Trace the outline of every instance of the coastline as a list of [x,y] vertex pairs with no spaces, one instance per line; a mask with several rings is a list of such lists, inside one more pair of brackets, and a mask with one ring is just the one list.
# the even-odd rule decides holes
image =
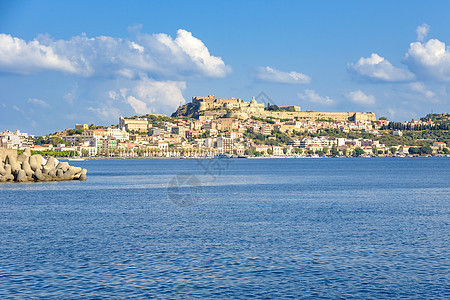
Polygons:
[[[235,157],[225,158],[207,157],[209,156],[201,157],[139,157],[85,157],[84,159],[85,161],[90,160],[138,160],[142,159],[145,160],[158,159],[156,160],[165,159],[177,160],[180,159],[231,159],[235,160],[256,159],[319,159],[326,159],[349,158],[347,159],[356,158],[434,158],[450,158],[450,155],[444,155],[416,156],[411,155],[407,156],[361,156],[357,157],[353,156],[274,156],[252,157],[241,158]],[[68,159],[60,158],[59,161],[68,161]]]

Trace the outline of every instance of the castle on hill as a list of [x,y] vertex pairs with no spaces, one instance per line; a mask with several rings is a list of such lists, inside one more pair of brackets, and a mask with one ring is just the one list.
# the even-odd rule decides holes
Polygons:
[[239,98],[217,98],[213,95],[209,95],[205,97],[197,96],[192,98],[192,102],[182,106],[172,115],[179,116],[190,117],[195,116],[204,119],[214,119],[224,117],[230,118],[245,119],[252,117],[265,118],[290,119],[294,119],[306,121],[326,120],[339,121],[364,122],[369,121],[376,121],[376,117],[374,113],[370,112],[327,112],[301,111],[300,106],[282,106],[277,110],[265,110],[265,103],[258,103],[253,96],[252,101],[247,102]]

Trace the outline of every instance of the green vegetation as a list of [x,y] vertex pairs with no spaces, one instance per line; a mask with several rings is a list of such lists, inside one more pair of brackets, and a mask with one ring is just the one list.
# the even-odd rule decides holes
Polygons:
[[266,119],[253,116],[252,115],[252,119],[255,120],[265,122],[271,124],[275,124],[275,121],[269,118]]
[[406,145],[419,146],[432,145],[434,141],[450,143],[450,130],[434,130],[412,131],[403,131],[403,136],[395,136],[392,134],[392,130],[380,130],[378,135],[373,134],[363,131],[358,131],[342,132],[336,129],[320,129],[317,133],[299,132],[294,132],[299,138],[327,136],[331,139],[337,138],[356,139],[368,139],[381,142],[379,144],[384,144],[388,147],[399,145]]
[[155,122],[169,122],[173,121],[173,118],[171,117],[161,116],[150,114],[145,114],[147,115],[138,116],[136,115],[131,117],[127,117],[124,119],[131,119],[146,118],[150,124],[154,123]]
[[59,144],[63,144],[67,146],[71,146],[72,144],[71,142],[67,141],[64,140],[59,137],[53,136],[38,136],[40,137],[36,137],[34,140],[35,145],[52,144],[54,147],[58,145]]
[[287,144],[291,139],[289,136],[276,130],[273,130],[271,135],[267,136],[260,133],[255,133],[248,131],[244,133],[244,138],[254,140],[255,144],[259,145],[264,144],[272,146],[281,146]]
[[67,131],[67,135],[71,136],[74,135],[79,135],[83,133],[85,131],[82,129],[70,129],[68,130]]
[[425,122],[428,121],[432,121],[435,123],[450,125],[450,114],[446,113],[441,113],[443,114],[429,114],[426,116],[420,119],[420,120]]
[[90,126],[89,124],[89,128],[90,130],[103,129],[107,128],[106,126],[98,125],[91,124]]
[[276,105],[272,105],[269,103],[268,103],[266,108],[265,106],[265,110],[270,111],[281,111],[281,109]]
[[364,154],[364,150],[358,147],[356,148],[355,148],[353,152],[353,156],[358,157]]
[[384,130],[392,130],[413,131],[418,131],[431,130],[435,131],[442,130],[450,130],[450,122],[441,121],[436,121],[434,125],[428,124],[416,125],[409,123],[404,124],[400,122],[389,122],[388,126],[384,125],[379,129]]
[[340,154],[338,149],[337,148],[335,144],[333,144],[332,149],[331,147],[330,153],[333,157],[338,156],[340,155],[338,154]]
[[391,131],[380,132],[380,134],[374,138],[387,146],[401,145],[424,146],[430,146],[434,141],[443,142],[447,143],[450,142],[450,131],[438,130],[440,131],[428,130],[421,131],[404,131],[402,137],[392,135]]
[[[37,151],[31,150],[31,155],[39,154],[43,156],[63,157],[79,156],[79,152],[77,151],[63,151],[59,152],[47,150],[43,151]],[[17,153],[20,154],[24,152],[24,150],[18,150]]]
[[428,146],[423,146],[419,148],[415,147],[410,147],[408,151],[410,153],[408,154],[417,155],[431,155],[432,153],[432,148]]

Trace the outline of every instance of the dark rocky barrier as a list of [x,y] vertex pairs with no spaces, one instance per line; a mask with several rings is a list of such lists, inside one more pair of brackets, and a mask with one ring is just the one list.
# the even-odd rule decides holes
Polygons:
[[23,153],[19,154],[14,150],[0,149],[0,182],[7,182],[50,181],[75,180],[86,180],[86,176],[87,170],[79,167],[70,166],[67,162],[60,162],[52,156],[47,159],[38,154],[31,155],[30,149],[26,149]]

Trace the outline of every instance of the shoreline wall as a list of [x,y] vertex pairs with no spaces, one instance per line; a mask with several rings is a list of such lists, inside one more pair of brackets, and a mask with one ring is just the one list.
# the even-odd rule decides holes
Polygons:
[[86,180],[86,176],[87,170],[79,167],[70,166],[67,162],[60,162],[52,156],[47,159],[38,154],[32,155],[28,147],[24,152],[19,155],[17,154],[17,150],[9,149],[0,149],[0,182],[19,182],[42,181]]

